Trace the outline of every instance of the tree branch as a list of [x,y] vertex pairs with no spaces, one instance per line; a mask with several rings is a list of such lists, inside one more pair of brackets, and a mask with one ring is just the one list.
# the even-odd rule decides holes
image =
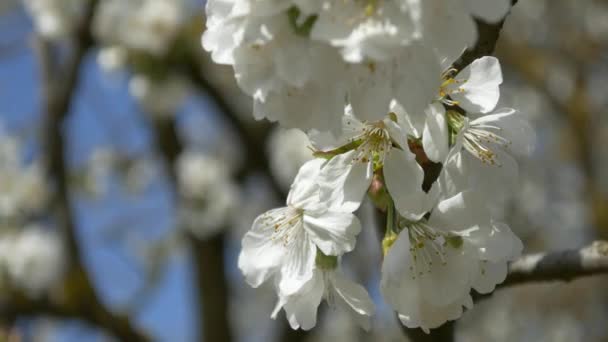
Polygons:
[[522,256],[510,265],[508,277],[503,283],[499,285],[500,288],[524,284],[534,282],[559,281],[570,281],[581,277],[608,273],[608,241],[596,241],[584,248],[526,255]]
[[[203,330],[202,341],[223,341],[228,342],[232,340],[228,308],[229,308],[229,297],[225,271],[224,248],[225,237],[223,233],[205,240],[201,240],[189,233],[188,239],[192,252],[195,276],[197,287],[199,318],[202,322]],[[175,172],[176,161],[183,149],[183,145],[179,138],[174,120],[159,119],[154,122],[156,139],[167,166],[168,171],[171,177],[174,189],[177,189],[177,176]]]

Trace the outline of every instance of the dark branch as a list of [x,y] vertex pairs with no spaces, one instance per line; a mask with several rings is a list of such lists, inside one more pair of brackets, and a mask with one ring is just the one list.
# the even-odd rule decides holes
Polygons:
[[[228,342],[232,340],[228,308],[229,304],[228,286],[225,271],[224,248],[224,234],[219,234],[206,240],[201,240],[192,235],[188,236],[193,258],[195,276],[198,292],[198,300],[199,318],[202,322],[203,332],[202,341],[224,341]],[[174,188],[177,189],[177,181],[175,171],[175,162],[184,148],[179,138],[176,125],[174,120],[159,119],[154,122],[156,138],[163,156],[166,162],[167,169],[171,177]]]
[[[504,19],[496,23],[488,23],[478,19],[476,20],[478,35],[478,39],[475,46],[466,50],[464,54],[454,63],[453,67],[460,70],[472,63],[476,59],[485,56],[493,54],[501,31],[507,16]],[[513,7],[519,0],[512,0]]]
[[558,281],[570,281],[581,277],[608,273],[608,242],[604,241],[597,241],[581,249],[577,249],[535,254],[525,255],[521,257],[511,264],[507,279],[499,287],[505,287],[535,282]]

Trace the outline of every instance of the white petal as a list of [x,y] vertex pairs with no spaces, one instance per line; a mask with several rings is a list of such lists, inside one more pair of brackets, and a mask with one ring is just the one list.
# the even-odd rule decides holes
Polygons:
[[428,108],[426,112],[426,120],[423,133],[422,140],[424,150],[430,160],[436,162],[444,162],[449,152],[449,135],[447,122],[445,116],[445,109],[441,103],[433,103]]
[[392,100],[390,110],[397,116],[399,124],[402,128],[406,135],[411,135],[417,138],[421,138],[424,127],[426,116],[422,112],[412,115],[406,111],[398,101]]
[[466,169],[465,170],[467,164],[463,162],[463,154],[467,153],[460,150],[461,149],[455,150],[459,147],[454,146],[450,152],[450,153],[443,165],[438,181],[441,189],[442,199],[451,197],[469,188],[468,173]]
[[[462,314],[462,306],[467,303],[468,291],[464,293],[462,297],[455,300],[450,304],[438,306],[429,303],[429,292],[433,296],[431,291],[426,291],[416,276],[412,275],[410,267],[411,265],[410,244],[408,234],[400,234],[397,240],[390,249],[383,262],[382,268],[381,291],[386,300],[399,314],[399,318],[404,325],[410,328],[421,328],[426,331],[438,327],[447,321],[459,318]],[[448,280],[445,288],[452,284],[452,280]]]
[[487,208],[476,193],[470,190],[466,190],[439,202],[433,210],[429,220],[429,224],[440,229],[457,230],[465,230],[490,221],[489,214]]
[[331,277],[333,288],[337,295],[337,299],[341,302],[342,306],[349,312],[362,328],[368,331],[370,327],[370,318],[374,313],[374,304],[365,288],[358,284],[353,282],[345,277],[338,271],[334,271]]
[[473,15],[487,22],[493,23],[497,22],[506,16],[507,12],[511,7],[511,0],[466,0],[467,6]]
[[314,159],[307,162],[301,166],[291,186],[291,188],[287,198],[287,204],[295,208],[305,208],[306,206],[319,201],[319,187],[317,183],[317,178],[320,172],[321,165],[326,161],[322,159]]
[[358,209],[371,183],[373,175],[371,167],[371,163],[364,163],[353,161],[355,151],[351,151],[334,157],[323,166],[320,173],[318,182],[320,187],[321,201],[327,204],[328,207],[335,211],[352,212]]
[[316,217],[312,215],[304,215],[304,227],[312,240],[324,254],[337,256],[353,250],[356,242],[356,237],[359,233],[361,229],[360,223],[357,217],[351,213],[332,212],[330,211]]
[[466,166],[467,175],[468,188],[474,190],[479,197],[486,201],[486,205],[492,207],[497,207],[505,205],[505,201],[511,197],[518,184],[519,167],[517,161],[510,155],[499,148],[492,149],[496,155],[497,165],[488,164],[481,161],[467,152],[463,152],[463,161]]
[[284,246],[273,239],[274,229],[274,225],[263,217],[267,215],[275,216],[284,214],[289,208],[281,208],[272,210],[265,214],[258,216],[254,222],[251,230],[243,236],[242,245],[242,249],[239,256],[238,265],[245,277],[247,282],[253,287],[258,287],[272,275],[281,262],[285,254],[286,250]]
[[[420,1],[423,9],[423,21],[425,22],[423,36],[431,42],[436,49],[444,68],[450,66],[462,53],[466,48],[475,44],[477,37],[477,27],[473,19],[466,10],[462,8],[462,3],[458,1],[430,0]],[[440,72],[434,75],[440,75]]]
[[395,144],[396,143],[400,148],[404,149],[408,148],[407,135],[407,130],[402,127],[399,123],[395,122],[390,119],[384,119],[383,121],[385,125],[386,129],[389,133],[389,135]]
[[314,275],[301,289],[299,292],[284,299],[285,302],[282,308],[285,310],[286,316],[292,328],[297,329],[310,330],[316,325],[317,315],[317,310],[325,291],[325,284],[321,270],[315,270]]
[[488,115],[483,116],[476,119],[471,122],[471,126],[483,124],[499,127],[500,131],[492,130],[491,131],[508,140],[510,144],[506,146],[506,150],[512,152],[516,155],[523,156],[528,156],[532,154],[536,139],[536,135],[534,130],[522,114],[511,108],[501,108]]
[[390,153],[386,158],[384,165],[383,172],[387,188],[394,202],[396,208],[403,217],[413,220],[419,220],[434,204],[437,193],[433,191],[427,194],[422,189],[422,185],[424,177],[424,172],[415,160],[415,156],[409,150],[405,151],[394,149]]
[[459,81],[448,87],[448,90],[454,90],[460,88],[461,92],[457,91],[451,95],[451,98],[459,102],[459,106],[469,112],[476,113],[487,113],[493,110],[498,102],[500,95],[499,85],[503,82],[500,64],[497,58],[491,56],[487,56],[475,60],[458,74],[455,79]]
[[370,68],[366,66],[359,66],[352,71],[353,78],[349,92],[349,102],[351,103],[353,112],[356,117],[364,121],[376,121],[381,120],[387,115],[392,96],[391,85],[389,81],[391,74],[389,67],[383,64],[378,63],[376,67]]
[[308,282],[313,275],[317,248],[303,228],[293,232],[296,235],[289,238],[294,240],[288,245],[287,252],[283,257],[281,267],[281,275],[279,283],[279,293],[282,295],[290,295],[300,290],[305,283]]
[[486,261],[481,261],[479,266],[480,270],[479,274],[477,278],[473,284],[473,288],[479,293],[484,294],[494,291],[496,285],[502,283],[506,279],[508,268],[506,262],[502,262],[494,263]]
[[448,321],[456,320],[462,316],[463,312],[463,306],[472,306],[472,300],[469,294],[449,305],[437,307],[427,303],[420,304],[416,312],[407,315],[399,314],[400,321],[408,328],[420,328],[429,334],[431,328],[432,329],[437,328]]
[[349,143],[350,139],[362,133],[365,128],[364,124],[352,115],[352,110],[350,106],[347,106],[345,110],[346,114],[342,118],[342,134],[338,136],[329,131],[312,130],[308,132],[309,137],[313,147],[319,150],[324,151],[332,150]]
[[510,261],[520,256],[523,249],[523,245],[521,241],[512,231],[508,225],[500,222],[492,222],[492,223],[470,235],[467,239],[478,248],[478,257],[482,260],[487,260],[494,263]]
[[427,107],[437,95],[440,85],[440,81],[441,67],[438,59],[432,50],[420,45],[414,45],[403,51],[405,51],[402,55],[398,57],[400,62],[398,64],[399,69],[395,71],[396,76],[393,76],[394,80],[395,98],[410,115],[421,115]]

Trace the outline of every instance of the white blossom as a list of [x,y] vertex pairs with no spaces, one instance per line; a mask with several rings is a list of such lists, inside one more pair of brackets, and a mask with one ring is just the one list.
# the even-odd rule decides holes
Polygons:
[[336,204],[321,202],[319,198],[319,187],[317,179],[321,165],[324,161],[320,159],[314,159],[304,164],[295,179],[287,199],[287,206],[271,210],[257,217],[251,229],[244,237],[238,264],[248,283],[253,287],[257,287],[270,278],[275,277],[280,296],[294,294],[313,277],[315,261],[318,249],[327,255],[336,256],[352,250],[355,246],[355,239],[361,228],[359,221],[348,209],[341,208]]
[[97,61],[100,66],[104,70],[109,72],[119,70],[124,67],[127,61],[127,53],[126,49],[118,45],[113,45],[115,46],[110,46],[101,48],[97,56]]
[[284,188],[288,188],[301,166],[306,162],[313,159],[313,154],[310,146],[310,142],[306,134],[300,130],[296,129],[284,129],[277,127],[272,132],[269,138],[267,147],[270,165],[273,175]]
[[495,285],[504,281],[507,273],[507,263],[520,255],[522,248],[522,243],[511,231],[507,225],[493,220],[484,204],[470,191],[465,191],[439,202],[432,211],[429,220],[425,218],[417,221],[403,220],[397,223],[401,230],[388,251],[383,262],[381,287],[383,295],[389,303],[399,314],[400,320],[409,328],[419,327],[425,330],[435,328],[449,320],[457,319],[462,313],[462,306],[473,307],[469,293],[472,288],[481,293],[488,293],[494,290]]
[[0,184],[0,217],[7,219],[35,213],[43,208],[48,197],[44,171],[40,162],[36,160],[26,164],[23,159],[22,148],[18,140],[8,135],[2,135],[0,138],[0,178],[4,180]]
[[374,312],[374,305],[366,290],[360,285],[353,282],[345,277],[335,266],[328,268],[318,267],[314,269],[312,277],[296,292],[286,296],[280,296],[279,300],[272,315],[275,319],[280,309],[284,309],[290,326],[294,329],[311,330],[316,324],[318,307],[324,298],[332,306],[346,312],[366,330],[370,329],[370,318]]
[[180,220],[182,225],[201,238],[209,237],[226,226],[233,212],[238,206],[239,196],[238,189],[231,178],[231,169],[221,160],[197,151],[185,151],[180,156],[176,165],[176,169],[180,199],[180,205],[178,209]]
[[39,295],[45,290],[56,283],[62,276],[66,266],[66,260],[63,250],[64,247],[56,233],[39,226],[27,226],[23,230],[14,232],[11,234],[4,234],[0,239],[0,245],[2,249],[1,261],[6,269],[10,279],[16,286],[21,287],[31,295],[35,296]]
[[518,165],[515,156],[530,156],[534,145],[535,134],[528,122],[516,110],[509,108],[502,108],[486,115],[482,115],[475,119],[464,117],[452,112],[448,119],[454,122],[453,126],[459,129],[455,143],[446,161],[442,179],[447,191],[453,192],[464,187],[472,187],[489,199],[495,199],[499,202],[510,194],[515,187],[518,177]]
[[156,55],[162,55],[166,54],[179,33],[187,17],[189,2],[185,0],[107,0],[100,3],[99,9],[96,14],[94,25],[94,31],[98,39],[108,44],[115,45],[121,45],[127,48],[144,51]]
[[359,207],[371,183],[375,171],[381,170],[388,190],[398,208],[402,209],[404,215],[413,219],[418,219],[430,209],[437,195],[437,187],[427,195],[422,189],[424,171],[416,161],[415,156],[409,149],[407,134],[399,124],[389,117],[381,121],[371,122],[362,122],[347,113],[344,119],[342,142],[337,144],[350,150],[333,157],[322,167],[318,182],[322,185],[321,198],[337,203],[354,211]]
[[134,75],[129,82],[129,91],[139,102],[145,111],[151,115],[157,117],[172,117],[184,102],[188,96],[190,91],[190,86],[187,81],[180,76],[176,75],[170,75],[163,79],[153,79],[144,75]]
[[78,0],[23,0],[25,7],[33,19],[36,30],[42,35],[48,38],[55,39],[64,38],[72,33],[80,17],[82,10],[82,1]]

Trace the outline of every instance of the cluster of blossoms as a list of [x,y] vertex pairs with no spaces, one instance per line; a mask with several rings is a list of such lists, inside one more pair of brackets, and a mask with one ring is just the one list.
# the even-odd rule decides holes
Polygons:
[[220,231],[229,221],[230,215],[237,206],[239,197],[238,188],[232,179],[232,171],[225,161],[196,150],[186,150],[180,155],[176,165],[176,171],[180,198],[179,215],[180,221],[183,227],[200,238],[204,239]]
[[[172,52],[175,43],[186,29],[193,13],[194,0],[105,0],[99,2],[92,28],[94,36],[101,46],[98,56],[99,65],[106,71],[122,70],[127,65],[146,64],[148,58],[161,59]],[[170,73],[166,75],[148,75],[153,72],[137,70],[131,81],[129,89],[134,97],[139,101],[147,112],[157,117],[173,113],[189,93],[189,84],[178,76]],[[37,32],[47,39],[60,40],[70,37],[74,32],[84,13],[84,9],[88,2],[79,0],[22,0],[32,18]],[[137,60],[134,55],[144,55],[146,61]]]
[[0,177],[2,181],[0,185],[0,289],[8,286],[22,288],[28,295],[37,296],[44,290],[53,285],[62,274],[66,260],[63,254],[63,246],[58,238],[57,234],[36,222],[47,205],[48,194],[42,164],[37,160],[31,161],[25,160],[24,155],[25,148],[20,140],[7,134],[4,130],[0,128]]
[[381,120],[389,110],[390,104],[394,99],[410,113],[421,112],[433,98],[441,80],[436,76],[460,55],[466,47],[474,44],[477,35],[474,17],[493,22],[502,18],[509,9],[510,0],[404,1],[350,0],[338,2],[324,1],[255,1],[213,0],[207,2],[207,29],[202,38],[203,47],[210,52],[216,63],[233,65],[238,85],[254,99],[254,116],[280,122],[283,126],[304,129],[318,129],[339,131],[345,101],[351,104],[353,112],[359,119],[371,121]]
[[[502,204],[517,178],[516,157],[529,154],[535,136],[527,122],[512,108],[497,109],[502,74],[498,59],[483,56],[461,71],[450,67],[462,52],[477,41],[475,18],[494,23],[504,17],[510,7],[510,0],[369,0],[323,1],[211,0],[207,2],[207,29],[201,41],[216,63],[232,65],[240,88],[254,99],[254,117],[278,121],[282,126],[302,129],[308,133],[316,158],[303,164],[294,180],[284,208],[270,210],[257,218],[243,239],[239,267],[252,287],[273,281],[279,298],[273,317],[283,308],[292,328],[311,329],[316,323],[317,307],[323,299],[346,310],[365,328],[375,308],[365,289],[346,278],[339,268],[342,255],[353,250],[361,226],[355,214],[368,191],[379,208],[387,214],[381,284],[381,292],[406,327],[429,330],[456,318],[473,305],[470,292],[488,293],[507,276],[507,263],[520,255],[523,246],[507,225],[497,220],[493,209]],[[441,172],[433,178],[429,170],[439,167]]]

